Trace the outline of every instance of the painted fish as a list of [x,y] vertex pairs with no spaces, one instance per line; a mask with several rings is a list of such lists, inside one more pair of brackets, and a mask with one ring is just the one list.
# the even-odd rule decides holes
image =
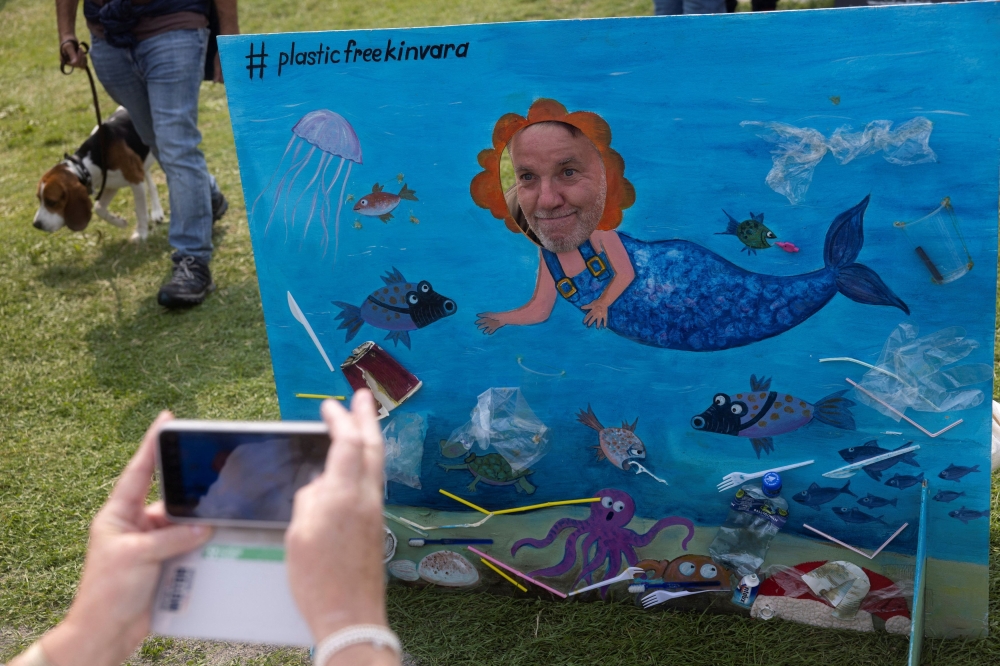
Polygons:
[[865,513],[856,508],[834,507],[831,510],[846,523],[853,524],[865,524],[873,522],[878,522],[886,524],[884,520],[882,520],[882,516],[875,517]]
[[804,426],[813,420],[842,429],[854,430],[856,426],[849,408],[856,404],[843,396],[848,390],[839,391],[824,398],[814,405],[787,394],[769,391],[771,378],[758,379],[753,374],[750,379],[750,392],[731,395],[720,393],[715,395],[712,405],[705,411],[691,419],[691,426],[696,430],[750,438],[751,443],[759,459],[762,450],[769,454],[773,449],[772,437],[792,431]]
[[891,500],[877,496],[868,493],[865,497],[859,499],[857,503],[869,509],[876,509],[881,507],[890,505],[897,508],[898,497]]
[[893,477],[886,481],[884,485],[902,490],[922,482],[924,479],[922,474],[918,476],[905,475],[901,475],[897,473]]
[[341,301],[331,301],[343,311],[335,318],[343,320],[338,329],[347,329],[346,342],[355,337],[362,325],[366,323],[390,332],[384,339],[391,339],[397,346],[400,341],[410,349],[409,331],[424,327],[445,317],[455,314],[457,307],[454,301],[434,291],[429,282],[409,283],[395,267],[382,278],[385,286],[374,291],[359,307]]
[[951,464],[937,476],[942,479],[959,482],[961,478],[972,472],[979,472],[978,464],[971,467],[958,466]]
[[[827,231],[823,254],[824,266],[813,272],[797,275],[776,276],[747,271],[698,244],[683,240],[642,241],[622,232],[618,234],[635,270],[635,278],[608,309],[607,329],[639,344],[685,351],[704,352],[740,347],[782,334],[814,316],[839,292],[857,303],[897,307],[908,315],[909,309],[872,269],[855,262],[863,247],[863,218],[869,198],[837,216]],[[588,290],[582,283],[566,299],[581,309],[603,294],[603,288]],[[557,256],[542,255],[551,273],[558,264]],[[560,268],[553,276],[557,283],[564,275]]]
[[799,252],[799,248],[790,242],[776,242],[774,245],[789,253],[795,253]]
[[967,509],[963,505],[962,509],[951,511],[948,515],[961,521],[966,525],[971,520],[983,517],[988,517],[990,513],[989,509],[979,511]]
[[417,201],[415,191],[408,189],[407,185],[404,183],[398,195],[385,192],[380,184],[375,183],[370,193],[359,199],[353,210],[362,215],[376,217],[385,222],[392,218],[391,211],[397,207],[402,199]]
[[936,501],[943,502],[950,502],[956,499],[961,496],[965,496],[965,492],[959,492],[942,490],[937,492],[935,496],[932,499]]
[[747,250],[749,254],[756,254],[756,250],[769,248],[772,246],[767,241],[777,238],[775,234],[763,224],[763,213],[756,215],[751,212],[751,219],[739,222],[724,210],[723,211],[729,219],[726,231],[717,233],[716,235],[734,235],[745,245],[740,251]]
[[808,489],[795,494],[792,499],[797,502],[819,511],[822,504],[832,501],[842,493],[857,497],[849,488],[850,482],[848,480],[842,488],[830,487],[821,487],[815,482],[810,485]]
[[[892,451],[878,446],[876,440],[872,440],[862,445],[841,450],[837,453],[848,463],[854,463],[883,454],[889,453]],[[913,466],[919,466],[915,459],[916,451],[904,454],[867,465],[862,468],[873,480],[881,481],[882,472],[901,462]],[[896,450],[906,448],[912,445],[912,441],[901,445]]]
[[615,467],[625,470],[629,467],[629,461],[645,459],[646,453],[645,445],[634,433],[638,418],[631,424],[623,422],[621,428],[605,428],[598,420],[589,403],[586,413],[581,410],[577,416],[578,421],[597,431],[599,435],[599,446],[593,448],[597,449],[597,461],[607,458]]

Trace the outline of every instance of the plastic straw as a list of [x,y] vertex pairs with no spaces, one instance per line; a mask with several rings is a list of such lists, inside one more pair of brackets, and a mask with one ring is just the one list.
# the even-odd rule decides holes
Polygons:
[[335,395],[316,394],[304,393],[296,393],[295,397],[299,398],[310,399],[332,399],[340,401],[345,401],[347,396]]
[[865,557],[871,561],[900,534],[909,524],[905,523],[895,531],[879,548],[870,555],[862,550],[849,545],[807,524],[803,524],[803,527],[823,537],[848,549]]
[[438,489],[440,493],[471,508],[482,513],[489,515],[491,512],[468,501],[461,498],[442,489]]
[[506,570],[538,586],[563,599],[567,598],[567,595],[544,584],[525,574],[470,546],[465,547],[470,551]]
[[424,537],[429,537],[429,534],[418,525],[406,519],[387,512],[383,510],[383,516],[393,521],[406,527],[416,533]]
[[558,501],[544,503],[522,507],[506,509],[492,512],[495,515],[509,514],[543,508],[565,505],[599,502],[601,498],[584,498],[581,499]]
[[857,390],[863,393],[915,427],[929,437],[934,438],[957,426],[963,422],[963,419],[959,419],[953,423],[935,433],[932,433],[888,404],[857,384],[857,383],[848,378],[844,379]]
[[480,560],[484,564],[504,579],[506,580],[523,592],[527,592],[527,588],[516,581],[493,564],[485,559],[481,557]]

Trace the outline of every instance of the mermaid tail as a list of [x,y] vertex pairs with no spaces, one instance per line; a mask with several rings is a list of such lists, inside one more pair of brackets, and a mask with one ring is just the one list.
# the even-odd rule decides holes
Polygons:
[[791,277],[754,273],[741,268],[702,246],[683,240],[641,241],[624,234],[619,235],[635,269],[635,279],[608,310],[608,329],[640,344],[689,351],[713,351],[743,346],[781,334],[802,323],[820,310],[838,293],[862,304],[894,306],[909,314],[907,306],[871,269],[855,261],[863,246],[863,216],[869,201],[868,196],[859,204],[837,216],[827,232],[824,250],[824,269]]

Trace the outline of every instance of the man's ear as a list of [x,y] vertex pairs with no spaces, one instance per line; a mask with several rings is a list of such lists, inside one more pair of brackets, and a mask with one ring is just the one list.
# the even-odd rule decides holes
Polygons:
[[67,187],[67,201],[64,210],[63,215],[66,226],[73,231],[83,231],[87,226],[91,218],[93,204],[84,186],[78,182]]

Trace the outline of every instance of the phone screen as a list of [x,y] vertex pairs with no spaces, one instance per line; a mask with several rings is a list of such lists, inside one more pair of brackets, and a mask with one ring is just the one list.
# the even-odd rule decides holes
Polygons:
[[253,433],[197,431],[165,431],[160,433],[160,455],[162,467],[164,498],[167,514],[174,517],[282,523],[290,523],[293,498],[296,491],[322,473],[330,441],[326,434]]

